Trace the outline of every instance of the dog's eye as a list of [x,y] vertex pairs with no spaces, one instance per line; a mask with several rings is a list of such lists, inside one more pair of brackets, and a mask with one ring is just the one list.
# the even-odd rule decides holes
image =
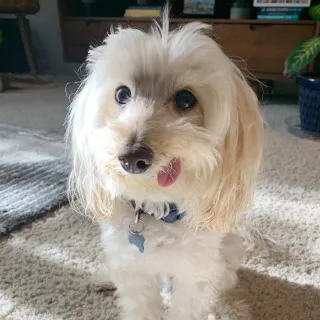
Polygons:
[[129,88],[125,86],[120,86],[122,87],[117,88],[115,94],[115,99],[117,102],[117,103],[122,105],[123,104],[127,103],[128,101],[131,97],[131,92]]
[[180,109],[188,109],[192,108],[196,105],[197,101],[196,97],[189,91],[187,90],[180,90],[182,91],[178,91],[175,96],[175,102],[176,106]]

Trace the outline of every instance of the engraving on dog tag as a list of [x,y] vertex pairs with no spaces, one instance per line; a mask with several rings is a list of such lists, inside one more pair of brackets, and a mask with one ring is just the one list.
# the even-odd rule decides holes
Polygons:
[[139,250],[142,254],[144,251],[144,245],[145,239],[143,235],[136,233],[130,233],[129,236],[128,241],[129,239],[129,243],[135,245]]

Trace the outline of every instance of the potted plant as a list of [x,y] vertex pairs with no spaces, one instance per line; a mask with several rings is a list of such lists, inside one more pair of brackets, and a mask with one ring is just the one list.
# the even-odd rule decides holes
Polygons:
[[[285,62],[284,74],[289,76],[296,75],[296,82],[299,87],[299,98],[300,120],[300,125],[302,130],[309,133],[319,135],[320,133],[320,73],[314,72],[304,72],[306,66],[315,61],[320,55],[320,36],[313,36],[300,42],[296,45],[288,56]],[[320,21],[320,4],[310,7],[309,12],[310,17],[316,21]]]
[[230,18],[233,19],[250,19],[251,17],[251,15],[252,1],[244,0],[237,0],[232,4],[230,12]]

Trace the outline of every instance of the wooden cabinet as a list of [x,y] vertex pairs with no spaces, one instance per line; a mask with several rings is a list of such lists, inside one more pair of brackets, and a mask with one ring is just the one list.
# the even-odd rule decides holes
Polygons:
[[216,40],[222,47],[229,56],[236,58],[240,58],[245,61],[250,71],[256,73],[281,74],[283,71],[285,59],[295,45],[300,41],[313,35],[315,30],[315,26],[309,23],[303,24],[283,24],[263,23],[256,22],[254,23],[232,24],[219,24],[215,25]]
[[62,26],[62,34],[64,45],[64,56],[66,62],[83,62],[86,56],[90,45],[96,45],[100,43],[105,37],[110,30],[113,24],[106,21],[100,21],[94,20],[94,21],[79,19],[71,19],[63,21]]
[[[237,20],[203,19],[202,22],[213,25],[213,37],[221,46],[228,56],[236,60],[245,63],[250,72],[255,74],[262,79],[289,79],[286,77],[282,77],[285,59],[296,43],[319,32],[316,23],[312,21],[274,21],[252,20]],[[101,42],[112,27],[118,25],[131,27],[146,30],[150,28],[151,19],[99,18],[63,18],[61,25],[64,47],[65,60],[68,62],[83,62],[90,44],[96,45]],[[173,19],[171,27],[173,28],[177,26],[192,21],[184,19]]]

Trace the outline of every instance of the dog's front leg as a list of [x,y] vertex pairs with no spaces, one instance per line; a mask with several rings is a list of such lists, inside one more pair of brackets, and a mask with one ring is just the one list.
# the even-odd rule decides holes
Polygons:
[[122,272],[117,271],[116,273],[112,275],[112,282],[116,285],[118,296],[118,303],[121,310],[121,320],[160,320],[163,315],[163,306],[160,294],[159,285],[157,277],[155,276],[143,273],[133,272],[127,270]]
[[183,279],[175,278],[173,282],[172,307],[168,310],[168,314],[166,320],[206,320],[208,316],[213,309],[216,303],[217,299],[217,293],[213,286],[211,282],[206,279],[200,280],[190,279]]

